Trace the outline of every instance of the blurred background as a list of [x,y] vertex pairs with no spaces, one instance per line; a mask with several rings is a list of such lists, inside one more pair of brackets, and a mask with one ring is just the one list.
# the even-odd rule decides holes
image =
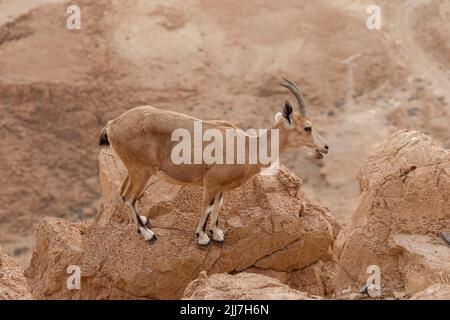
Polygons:
[[[290,151],[281,161],[303,179],[303,187],[308,197],[327,207],[342,222],[354,209],[359,192],[355,177],[363,160],[393,133],[402,129],[414,129],[425,133],[446,148],[450,147],[449,123],[450,73],[450,1],[446,0],[276,0],[79,0],[72,2],[53,0],[0,0],[0,187],[0,246],[24,266],[29,262],[34,242],[34,229],[41,216],[55,216],[77,221],[92,218],[97,211],[100,194],[97,157],[99,132],[108,120],[135,106],[149,105],[181,112],[205,119],[221,119],[231,121],[243,128],[266,128],[272,124],[275,113],[280,111],[286,98],[295,101],[279,83],[282,76],[295,81],[303,91],[310,116],[319,132],[328,140],[332,152],[319,162],[307,151]],[[81,10],[81,30],[69,30],[66,26],[68,4],[77,4]],[[381,30],[369,30],[367,7],[374,4],[381,8]],[[349,83],[349,66],[342,61],[356,54]]]

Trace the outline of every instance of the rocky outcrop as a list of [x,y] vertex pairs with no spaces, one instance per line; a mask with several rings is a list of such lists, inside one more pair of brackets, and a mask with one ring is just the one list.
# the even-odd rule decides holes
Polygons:
[[22,300],[31,299],[31,294],[26,282],[26,280],[20,268],[13,258],[9,257],[0,250],[0,300]]
[[273,278],[257,274],[243,272],[235,275],[223,274],[214,274],[208,277],[206,272],[201,272],[199,278],[191,282],[186,288],[183,299],[200,300],[281,300],[304,300],[319,299],[319,298],[291,288],[278,280]]
[[368,277],[367,268],[371,265],[377,265],[381,268],[382,286],[385,293],[395,290],[405,290],[406,294],[412,294],[425,289],[434,283],[446,283],[450,277],[450,249],[440,235],[450,228],[450,153],[434,143],[425,135],[415,132],[402,131],[396,134],[363,163],[358,177],[361,193],[359,206],[343,232],[339,235],[336,248],[339,259],[340,268],[336,276],[337,286],[342,289],[352,286],[353,290],[359,290],[366,282]]
[[[158,240],[150,245],[143,240],[129,220],[130,209],[123,203],[117,191],[124,175],[124,168],[111,149],[104,149],[100,155],[100,171],[103,195],[100,209],[95,221],[84,223],[70,223],[61,219],[45,218],[37,228],[37,245],[30,265],[26,273],[34,297],[42,298],[147,299],[180,298],[187,284],[197,278],[202,269],[209,274],[239,272],[250,268],[283,273],[302,270],[319,263],[326,263],[331,260],[334,241],[340,227],[327,211],[305,199],[300,189],[301,180],[283,168],[274,176],[255,176],[240,188],[225,194],[224,204],[220,217],[220,227],[226,231],[225,245],[221,246],[213,244],[205,248],[198,247],[195,240],[194,231],[199,218],[201,193],[201,188],[171,185],[155,177],[149,182],[139,205],[141,213],[150,217],[152,230],[158,235]],[[67,269],[71,264],[81,269],[81,289],[67,289]]]

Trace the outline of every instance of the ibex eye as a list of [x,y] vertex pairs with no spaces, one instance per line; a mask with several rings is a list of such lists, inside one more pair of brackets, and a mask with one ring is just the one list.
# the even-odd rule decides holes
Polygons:
[[304,130],[309,133],[312,131],[312,127],[305,127]]

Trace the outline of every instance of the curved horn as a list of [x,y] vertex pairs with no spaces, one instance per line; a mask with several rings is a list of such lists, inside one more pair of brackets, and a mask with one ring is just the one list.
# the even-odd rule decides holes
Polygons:
[[303,117],[306,116],[306,105],[303,96],[300,91],[295,84],[291,81],[287,79],[283,78],[283,80],[287,83],[279,83],[284,87],[285,87],[291,91],[294,95],[295,96],[298,103],[300,113]]

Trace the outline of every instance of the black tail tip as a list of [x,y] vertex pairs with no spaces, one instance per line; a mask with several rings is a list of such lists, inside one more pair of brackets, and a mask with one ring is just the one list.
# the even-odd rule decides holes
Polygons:
[[101,146],[109,146],[110,144],[108,138],[108,136],[106,132],[105,132],[100,135],[99,144]]

